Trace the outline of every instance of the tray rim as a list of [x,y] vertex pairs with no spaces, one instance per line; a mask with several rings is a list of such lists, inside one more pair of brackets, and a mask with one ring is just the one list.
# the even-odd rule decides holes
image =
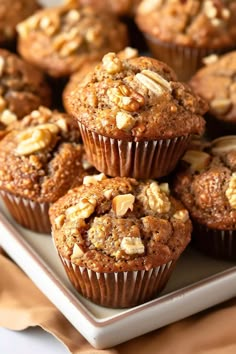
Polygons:
[[[31,279],[35,284],[83,336],[89,341],[91,345],[98,349],[102,349],[119,344],[133,338],[164,326],[203,310],[229,299],[236,295],[236,266],[234,266],[189,285],[162,296],[139,306],[128,309],[123,312],[107,318],[103,319],[96,318],[65,285],[23,236],[7,219],[1,212],[0,214],[0,244],[3,248]],[[120,328],[123,328],[128,325],[135,325],[136,320],[141,316],[147,321],[152,320],[146,327],[142,326],[130,331],[129,326],[129,334],[124,332],[122,336],[119,331],[119,336],[115,335]],[[175,308],[175,305],[177,309],[176,313],[171,317],[165,314],[159,322],[153,321],[152,314],[154,310],[160,315],[166,307]],[[214,296],[209,299],[205,296],[203,301],[198,302],[194,304],[194,300],[201,294],[206,292]],[[35,278],[35,274],[39,271],[42,278]],[[47,288],[52,286],[53,291],[48,292]],[[235,283],[234,287],[227,288],[224,288]],[[223,284],[224,292],[219,291]],[[185,308],[180,310],[182,304]],[[212,287],[213,289],[209,291],[209,287]],[[31,263],[31,267],[27,266]]]

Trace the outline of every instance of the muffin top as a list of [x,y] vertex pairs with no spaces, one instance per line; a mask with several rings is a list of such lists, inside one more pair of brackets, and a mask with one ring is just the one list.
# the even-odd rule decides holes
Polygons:
[[201,116],[206,110],[206,105],[198,96],[194,95],[188,86],[177,81],[174,72],[164,63],[148,57],[140,57],[129,59],[121,59],[113,53],[108,53],[94,71],[88,74],[77,88],[66,97],[69,112],[91,130],[95,131],[100,134],[114,138],[137,141],[161,138],[171,138],[184,135],[185,136],[192,133],[201,134],[204,129],[204,121]]
[[226,229],[231,230],[236,228],[236,136],[226,136],[214,140],[203,150],[188,150],[183,157],[179,170],[176,174],[174,182],[174,190],[176,194],[180,199],[188,210],[192,218],[200,223],[210,228],[219,229]]
[[98,13],[90,7],[82,7],[76,2],[72,2],[61,6],[41,10],[18,25],[17,28],[19,35],[18,49],[22,56],[30,62],[42,68],[52,76],[56,77],[67,76],[79,69],[84,62],[93,61],[99,59],[106,53],[111,50],[118,51],[125,47],[127,43],[127,33],[125,25],[120,22],[112,15],[104,12]]
[[236,34],[236,2],[232,0],[154,0],[143,0],[140,5],[137,11],[137,23],[141,30],[163,41],[175,43],[182,45],[202,47],[218,48],[235,46]]
[[51,101],[51,92],[49,87],[45,80],[44,74],[40,71],[24,61],[14,54],[0,48],[0,130],[2,131],[11,123],[20,119],[42,104],[46,105],[50,105]]
[[84,5],[90,5],[94,8],[99,11],[108,11],[117,15],[122,16],[130,16],[134,15],[135,11],[136,11],[137,7],[141,1],[142,0],[121,0],[117,1],[111,0],[80,0],[80,3]]
[[84,151],[82,145],[78,143],[80,136],[78,129],[76,129],[73,118],[65,114],[50,110],[44,107],[40,107],[15,125],[15,129],[8,133],[0,142],[0,189],[25,198],[40,202],[53,202],[65,193],[72,185],[76,185],[82,183],[83,175],[89,173],[83,163],[84,155]]
[[0,0],[0,44],[3,45],[8,42],[13,40],[16,36],[16,25],[23,20],[34,13],[40,7],[36,0],[12,0],[8,1],[4,0]]
[[88,183],[70,191],[51,206],[49,213],[52,225],[55,244],[61,256],[71,260],[75,264],[100,272],[126,271],[133,270],[148,270],[177,258],[190,241],[191,225],[188,214],[181,203],[170,195],[167,183],[158,184],[155,180],[138,181],[130,178],[115,177],[110,179],[104,179],[98,182]]
[[236,123],[236,83],[235,79],[236,75],[236,50],[220,57],[213,55],[206,58],[204,62],[208,64],[197,72],[190,81],[191,86],[195,92],[203,97],[209,103],[209,112],[215,117],[220,120]]

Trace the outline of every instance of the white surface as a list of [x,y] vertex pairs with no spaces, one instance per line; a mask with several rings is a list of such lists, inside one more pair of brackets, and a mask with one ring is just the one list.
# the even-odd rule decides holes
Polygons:
[[2,328],[0,328],[0,353],[3,354],[44,354],[68,354],[69,352],[66,347],[51,335],[47,333],[38,327],[29,329],[20,332],[12,331]]
[[[51,236],[38,234],[26,230],[18,225],[6,214],[7,218],[0,214],[0,244],[31,278],[39,288],[59,309],[82,335],[96,348],[106,348],[120,343],[191,315],[230,298],[236,295],[236,268],[235,263],[225,262],[208,258],[190,249],[181,257],[165,290],[158,298],[139,306],[129,309],[107,309],[91,303],[76,292],[70,283],[60,262],[52,242]],[[10,224],[6,219],[9,218]],[[138,328],[135,326],[139,323]]]

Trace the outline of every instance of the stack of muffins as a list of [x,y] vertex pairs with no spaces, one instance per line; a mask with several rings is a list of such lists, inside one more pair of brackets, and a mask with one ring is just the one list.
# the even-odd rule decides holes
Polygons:
[[[210,137],[217,134],[209,122],[209,117],[227,128],[225,123],[235,126],[236,114],[235,51],[219,58],[217,54],[233,49],[236,41],[236,8],[233,1],[165,0],[121,1],[118,6],[112,1],[71,0],[58,7],[41,9],[13,27],[18,31],[16,54],[0,48],[0,195],[13,218],[21,225],[39,233],[52,234],[56,250],[71,282],[78,292],[95,303],[110,307],[131,307],[150,300],[160,293],[168,281],[179,258],[189,243],[193,229],[193,241],[197,248],[211,256],[236,259],[234,235],[236,216],[236,157],[236,136],[220,137],[210,142]],[[143,45],[141,31],[156,58],[138,55],[138,50],[127,47],[129,28],[122,22],[125,16],[125,22],[136,23],[136,41]],[[206,67],[197,71],[202,64],[201,57],[211,53],[215,53],[205,59]],[[207,127],[204,139],[205,123],[203,116],[206,112]],[[15,0],[21,10],[23,1]],[[7,41],[6,37],[1,42],[3,47]],[[178,77],[190,83],[180,82]],[[176,74],[169,65],[176,69]]]

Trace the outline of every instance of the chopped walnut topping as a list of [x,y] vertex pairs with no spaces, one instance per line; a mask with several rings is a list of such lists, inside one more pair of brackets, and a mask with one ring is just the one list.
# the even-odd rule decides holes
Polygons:
[[162,183],[158,185],[160,186],[159,187],[161,191],[168,195],[170,195],[170,193],[169,184],[167,183]]
[[[1,122],[5,125],[7,126],[16,121],[17,121],[17,117],[14,113],[7,109],[3,110],[0,114],[0,122]],[[1,105],[1,100],[0,102],[0,107]]]
[[208,56],[203,58],[202,61],[205,65],[209,65],[215,63],[217,60],[218,62],[219,56],[215,54],[212,54]]
[[42,17],[39,23],[39,25],[40,29],[44,31],[48,36],[50,36],[54,35],[57,30],[59,29],[60,25],[60,20],[58,16],[56,15],[52,16],[52,14],[49,18],[49,16]]
[[213,100],[210,103],[211,110],[213,110],[216,114],[223,115],[227,113],[230,109],[232,106],[232,101],[230,99],[226,98],[217,98]]
[[145,250],[144,244],[142,242],[141,238],[137,237],[124,237],[121,242],[121,249],[125,251],[125,253],[129,255],[136,254],[143,254]]
[[97,202],[95,198],[91,198],[87,199],[88,198],[84,198],[80,200],[79,203],[73,206],[68,208],[66,211],[66,216],[70,218],[71,220],[84,219],[88,218],[94,211],[96,206]]
[[87,170],[93,167],[93,165],[85,158],[87,157],[83,157],[82,160],[82,165],[84,170]]
[[105,174],[103,173],[99,173],[101,174],[93,175],[89,175],[84,177],[83,180],[83,184],[86,185],[94,184],[107,178]]
[[58,119],[55,123],[56,127],[57,125],[61,131],[66,132],[68,131],[68,126],[66,120],[63,118]]
[[138,57],[138,50],[131,47],[126,47],[125,49],[121,51],[117,54],[120,59],[125,60],[134,58]]
[[107,189],[109,190],[105,190],[104,193],[103,193],[106,199],[110,200],[112,196],[113,190],[111,189]]
[[82,257],[84,254],[84,252],[80,246],[81,245],[79,245],[75,243],[73,249],[72,255],[71,256],[71,260],[73,261],[77,259]]
[[221,154],[219,155],[224,154],[232,150],[236,150],[236,137],[235,135],[229,136],[231,135],[222,137],[216,139],[211,142],[211,152],[216,155]]
[[121,86],[111,88],[107,90],[107,94],[110,100],[114,103],[120,108],[130,112],[134,112],[140,109],[145,103],[145,99],[142,95],[130,88],[129,88],[125,85],[119,85]]
[[162,76],[155,72],[150,70],[142,70],[141,73],[137,73],[136,76],[137,80],[155,94],[159,96],[165,94],[163,93],[167,91],[171,92],[172,90],[170,83],[162,77]]
[[66,17],[67,21],[71,23],[72,24],[73,24],[79,21],[81,17],[81,15],[79,11],[75,9],[71,9],[66,15]]
[[229,185],[225,193],[230,205],[233,209],[236,209],[236,173],[234,172],[231,176],[229,183]]
[[121,72],[123,68],[123,66],[122,62],[116,54],[111,52],[105,55],[102,60],[103,66],[108,73],[111,74],[115,74]]
[[162,5],[163,1],[164,0],[151,0],[153,1],[147,0],[143,0],[139,6],[138,11],[142,14],[147,14],[157,9]]
[[169,212],[170,208],[171,205],[168,197],[166,193],[162,191],[160,187],[157,182],[152,182],[146,192],[146,194],[148,198],[149,207],[154,211],[158,212],[159,213],[165,213]]
[[55,124],[49,123],[45,124],[43,124],[33,127],[31,127],[22,132],[18,134],[18,138],[17,136],[19,142],[15,150],[16,154],[21,155],[28,155],[35,152],[39,151],[49,146],[52,140],[53,136],[53,135],[58,133],[58,128]]
[[0,77],[3,73],[3,69],[4,69],[5,62],[4,58],[0,56]]
[[187,210],[185,209],[181,210],[178,210],[178,211],[174,213],[173,218],[181,221],[185,223],[189,218],[189,214]]
[[124,112],[118,112],[116,115],[116,124],[117,128],[122,130],[129,131],[133,128],[136,122],[136,120],[131,114]]
[[190,164],[190,167],[192,171],[200,171],[208,166],[209,163],[211,158],[210,155],[202,151],[194,150],[187,150],[183,157],[182,158],[183,161],[185,161]]
[[213,19],[217,16],[218,10],[217,12],[217,8],[212,0],[207,0],[205,1],[204,2],[203,9],[205,14],[208,18]]
[[126,214],[128,210],[133,210],[133,206],[135,199],[134,195],[130,194],[126,194],[122,195],[118,195],[112,199],[112,208],[114,211],[117,217],[121,217],[125,215]]
[[55,218],[54,222],[56,229],[60,229],[63,225],[65,220],[65,215],[61,215],[63,214],[59,215],[59,216]]

